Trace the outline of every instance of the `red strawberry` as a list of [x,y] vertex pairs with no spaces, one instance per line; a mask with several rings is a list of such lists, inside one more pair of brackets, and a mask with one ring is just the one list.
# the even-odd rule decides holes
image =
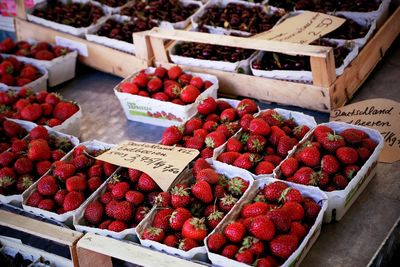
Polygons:
[[74,210],[78,208],[85,200],[84,196],[81,192],[73,191],[71,192],[69,192],[65,197],[63,205],[63,208],[66,212]]
[[53,173],[53,175],[58,178],[59,178],[64,181],[68,178],[74,175],[76,169],[74,165],[69,163],[61,163],[63,164],[59,164],[54,168]]
[[24,136],[26,132],[22,126],[21,126],[15,122],[7,120],[6,119],[3,123],[3,129],[5,133],[8,137],[22,137]]
[[52,165],[50,161],[46,160],[42,161],[36,162],[36,173],[40,176],[44,175],[51,167],[51,165]]
[[45,196],[53,196],[58,191],[59,187],[57,181],[54,177],[55,176],[47,175],[40,179],[37,185],[37,189],[39,193]]
[[267,256],[263,258],[259,258],[256,262],[256,267],[274,267],[279,266],[279,262],[274,258],[271,256]]
[[222,252],[221,251],[221,255],[230,259],[233,259],[238,251],[240,249],[235,245],[232,244],[225,246]]
[[153,219],[152,225],[153,227],[162,228],[162,229],[167,230],[169,227],[169,220],[174,210],[170,208],[165,208],[167,209],[161,209],[157,211]]
[[217,104],[214,98],[210,97],[205,98],[207,99],[202,100],[199,104],[197,108],[197,111],[200,113],[198,114],[206,115],[210,114],[216,111],[217,107]]
[[339,160],[341,162],[344,164],[348,165],[356,163],[358,159],[358,155],[357,151],[353,148],[349,147],[341,147],[336,150],[336,156]]
[[372,153],[368,149],[364,147],[359,147],[361,148],[357,148],[357,152],[359,157],[359,160],[363,163],[367,161],[371,155]]
[[169,97],[168,96],[168,95],[163,92],[159,92],[152,94],[151,98],[152,97],[154,99],[156,99],[162,101],[170,101]]
[[154,72],[154,75],[160,78],[164,78],[167,74],[168,70],[167,72],[167,69],[164,68],[160,66],[156,68]]
[[264,243],[260,240],[251,236],[247,236],[243,241],[242,245],[242,249],[247,249],[252,253],[257,256],[259,256],[263,254],[265,249]]
[[252,219],[250,224],[249,231],[257,238],[261,240],[270,240],[274,237],[275,233],[275,228],[273,222],[265,215],[260,215]]
[[249,99],[244,99],[240,101],[236,109],[237,109],[238,116],[242,118],[244,115],[249,114],[253,114],[257,112],[258,111],[258,107],[256,103],[253,100]]
[[206,146],[212,148],[216,148],[220,146],[225,143],[226,139],[225,135],[223,133],[214,131],[208,134],[205,139]]
[[319,136],[318,142],[321,143],[322,147],[326,150],[331,153],[335,153],[336,150],[341,147],[345,146],[345,142],[342,136],[326,132],[325,134],[323,133],[322,132]]
[[219,200],[218,205],[220,210],[226,213],[227,213],[231,210],[238,200],[238,199],[229,194],[226,194],[224,197]]
[[170,68],[167,73],[168,73],[169,80],[170,79],[174,80],[179,79],[177,78],[183,74],[183,73],[182,69],[178,66],[174,66]]
[[172,145],[176,144],[181,140],[183,136],[182,134],[182,130],[180,129],[176,126],[169,126],[164,132],[162,136],[162,141],[160,142],[164,145]]
[[154,227],[146,227],[144,231],[142,237],[142,239],[146,239],[158,242],[160,242],[164,239],[165,233],[163,229]]
[[321,155],[319,150],[317,148],[313,147],[305,147],[307,148],[303,148],[299,153],[299,157],[302,162],[307,166],[312,167],[314,167],[320,164],[320,159]]
[[55,204],[53,200],[51,199],[43,199],[39,202],[38,207],[40,209],[41,209],[45,210],[50,211],[54,210],[55,206]]
[[267,174],[272,174],[275,167],[273,164],[267,161],[263,161],[259,163],[258,163],[256,167],[255,172],[256,175]]
[[[277,152],[280,156],[285,157],[288,153],[298,142],[295,138],[290,138],[289,136],[285,135],[279,139],[277,148]],[[318,161],[319,163],[319,160]]]
[[222,152],[217,158],[218,161],[223,162],[227,164],[233,165],[235,161],[241,154],[237,152]]
[[266,203],[262,202],[257,202],[249,204],[248,204],[244,206],[243,207],[241,211],[241,216],[244,218],[255,217],[259,215],[265,215],[270,209],[270,205]]
[[306,236],[307,232],[307,230],[305,226],[299,222],[292,222],[291,227],[289,234],[297,236],[299,240],[302,240],[303,237]]
[[251,153],[259,153],[264,150],[264,148],[266,144],[266,140],[263,136],[254,134],[250,135],[246,143],[247,151]]
[[125,221],[130,221],[133,217],[134,213],[134,209],[131,203],[127,201],[120,201],[122,202],[117,202],[114,206],[113,217],[118,220]]
[[326,133],[333,133],[333,130],[327,126],[323,125],[319,125],[314,129],[313,134],[318,142],[324,137],[328,136],[327,135]]
[[297,183],[303,184],[306,185],[317,185],[317,179],[316,181],[317,176],[315,172],[309,167],[302,167],[296,171],[293,177],[294,181]]
[[173,211],[170,217],[169,218],[169,225],[172,229],[176,231],[180,231],[182,228],[185,221],[192,217],[190,211],[182,207],[180,207]]
[[298,162],[295,158],[291,157],[290,157],[283,162],[282,163],[281,167],[280,167],[282,174],[288,177],[292,176],[298,168]]
[[51,158],[51,153],[50,148],[48,144],[45,140],[41,139],[36,139],[38,140],[32,140],[29,145],[28,153],[28,157],[31,161],[35,161],[46,160]]
[[352,145],[356,144],[361,143],[363,139],[367,138],[369,136],[363,131],[358,129],[350,128],[351,129],[346,129],[340,133],[340,136],[342,136],[348,144],[352,144]]
[[160,78],[156,77],[152,77],[147,84],[147,87],[148,91],[152,93],[157,92],[162,89],[163,84]]
[[278,202],[279,199],[284,189],[288,188],[288,185],[282,182],[278,181],[278,182],[271,183],[267,185],[263,188],[263,193],[265,197],[268,201],[274,202]]
[[137,182],[142,173],[140,170],[134,169],[129,168],[128,171],[129,178],[132,183],[133,183]]
[[13,74],[14,70],[14,67],[12,63],[8,61],[4,61],[0,63],[0,75]]
[[167,236],[166,236],[164,240],[163,241],[164,244],[171,247],[177,247],[179,243],[179,240],[177,236],[172,234],[171,234]]
[[119,167],[117,166],[107,162],[104,162],[103,165],[103,170],[106,177],[108,177],[112,175],[116,170]]
[[43,198],[41,194],[37,191],[34,191],[28,198],[26,202],[26,205],[34,207],[38,207],[38,206],[40,202]]
[[246,191],[249,186],[249,182],[240,177],[234,177],[228,181],[227,188],[230,193],[236,196],[240,196]]
[[194,131],[198,129],[201,129],[202,127],[203,122],[202,121],[200,118],[195,117],[195,118],[190,119],[185,123],[184,128],[184,133],[185,135],[189,135],[193,134]]
[[97,225],[101,222],[103,215],[104,211],[104,207],[102,203],[98,201],[92,201],[94,202],[89,203],[86,208],[84,212],[84,216],[85,220],[89,222],[91,224]]
[[218,232],[211,234],[208,238],[207,243],[208,249],[212,252],[219,252],[225,246],[226,242],[227,242],[225,236],[221,233],[216,233]]
[[211,203],[213,200],[212,188],[211,188],[210,184],[205,181],[198,181],[192,186],[191,191],[194,196],[200,200],[205,203]]
[[297,249],[298,245],[298,239],[296,236],[292,235],[279,235],[272,240],[269,245],[272,254],[283,259],[286,259]]
[[27,150],[27,143],[25,141],[19,140],[15,140],[12,144],[11,150],[13,151],[11,152],[17,153]]
[[171,191],[171,204],[174,208],[183,207],[187,206],[190,202],[190,198],[188,190],[185,185],[181,184],[178,184],[172,188]]
[[211,168],[210,164],[204,159],[200,158],[196,160],[192,169],[192,172],[195,177],[202,169]]
[[318,215],[321,208],[314,200],[305,198],[303,206],[305,211],[305,216],[306,220],[308,223],[313,224],[315,221]]
[[200,90],[203,88],[204,83],[202,78],[197,76],[193,77],[190,81],[190,84],[196,87]]
[[139,190],[146,192],[154,191],[158,189],[159,187],[151,177],[145,173],[142,173],[140,177],[139,178],[137,185]]
[[[98,228],[101,229],[108,229],[109,225],[113,222],[111,220],[108,220],[104,221],[100,224],[99,224]],[[115,223],[113,228],[114,230],[115,228]]]
[[138,94],[139,90],[138,86],[134,83],[128,82],[122,82],[120,86],[120,91],[124,93],[127,93],[135,95]]
[[226,151],[231,152],[241,152],[243,148],[243,145],[237,138],[233,137],[229,139],[226,144]]
[[51,52],[47,50],[41,50],[37,52],[34,55],[35,58],[39,60],[44,60],[48,61],[54,59],[55,57],[55,55]]
[[266,136],[270,133],[271,129],[267,122],[260,118],[254,118],[250,123],[249,127],[249,131],[253,134],[259,135]]
[[207,229],[204,222],[206,220],[203,218],[199,219],[194,217],[195,218],[190,218],[185,221],[182,227],[182,236],[184,237],[193,239],[197,241],[203,241],[207,234]]
[[25,106],[21,111],[21,115],[22,119],[30,121],[34,121],[38,119],[42,114],[42,109],[40,105],[36,103],[35,103]]
[[138,206],[143,202],[145,197],[141,192],[137,191],[127,191],[125,194],[125,196],[126,200],[133,204],[134,206]]
[[232,222],[225,228],[224,233],[225,237],[229,240],[234,243],[238,243],[242,241],[244,237],[246,232],[246,228],[245,227],[242,223],[238,222]]
[[283,126],[284,120],[284,118],[277,112],[274,110],[270,109],[265,111],[260,115],[262,119],[263,119],[271,126]]
[[83,192],[86,190],[87,186],[87,182],[85,177],[76,175],[71,177],[66,180],[66,189],[71,192],[72,191],[79,191]]
[[19,174],[28,174],[32,172],[33,167],[32,163],[28,158],[22,157],[18,159],[17,159],[14,164],[14,170]]
[[283,203],[287,202],[291,202],[291,201],[295,202],[299,202],[299,203],[303,201],[303,199],[302,195],[300,191],[294,188],[289,187],[283,190],[279,199],[279,202],[283,202]]
[[160,192],[155,198],[155,204],[160,207],[169,207],[171,203],[171,196],[169,192]]
[[136,212],[134,216],[134,220],[136,223],[140,223],[145,217],[150,210],[148,207],[140,206],[136,209]]
[[292,132],[294,137],[299,140],[301,140],[308,132],[310,130],[308,126],[304,125],[300,125],[300,126],[295,127]]
[[20,193],[24,192],[27,189],[32,185],[34,181],[34,177],[33,176],[28,174],[29,175],[23,175],[18,178],[17,185],[17,191]]
[[[164,85],[164,93],[169,97],[172,99],[176,99],[179,98],[180,94],[181,94],[182,90],[181,86],[178,83],[174,82],[167,85]],[[184,104],[183,100],[182,103]]]
[[342,176],[344,175],[336,174],[333,178],[332,180],[334,184],[338,190],[342,190],[345,189],[349,182],[349,181],[346,177]]
[[237,117],[237,113],[235,109],[233,108],[228,108],[224,110],[223,110],[221,114],[220,115],[220,120],[225,123],[230,122],[231,122],[235,121]]
[[138,86],[143,88],[146,87],[149,80],[149,76],[148,75],[144,73],[141,73],[137,75],[133,78],[132,82],[138,85]]
[[280,208],[281,209],[277,209],[269,211],[266,216],[274,223],[276,229],[283,232],[288,232],[290,228],[291,224],[291,216],[288,212],[287,210]]
[[203,180],[209,183],[210,184],[217,184],[218,182],[219,177],[218,173],[216,173],[214,169],[210,168],[200,170],[196,176],[196,180],[199,181],[203,181]]
[[321,160],[321,169],[329,174],[333,174],[337,172],[338,171],[340,166],[338,161],[334,156],[330,155],[324,155]]
[[107,229],[111,231],[118,232],[120,232],[128,228],[128,226],[125,222],[117,220],[115,221],[114,221],[109,224]]
[[254,260],[254,256],[252,252],[248,249],[244,249],[243,251],[241,248],[235,256],[236,261],[241,262],[247,264],[252,264]]
[[60,206],[64,206],[63,205],[65,198],[65,197],[68,193],[68,191],[64,189],[60,189],[60,191],[59,189],[55,195],[54,194],[54,199],[56,203]]
[[234,166],[244,169],[248,170],[254,167],[255,162],[256,158],[256,154],[249,153],[245,153],[243,154],[242,154],[238,157],[236,159],[233,163]]
[[304,209],[301,204],[297,203],[299,202],[294,202],[290,201],[292,202],[286,202],[282,207],[282,209],[285,209],[288,213],[290,216],[291,220],[296,221],[300,221],[303,219],[304,215]]
[[62,101],[61,100],[54,108],[53,113],[53,117],[60,120],[61,121],[65,121],[77,112],[78,112],[79,108],[78,106],[70,102]]
[[186,103],[191,103],[195,102],[197,98],[200,94],[201,92],[196,87],[191,85],[186,85],[181,92],[180,97],[181,100]]
[[362,140],[361,146],[366,148],[372,153],[377,145],[377,144],[373,139],[369,138],[366,138]]
[[[207,220],[207,225],[208,225],[210,229],[215,229],[217,226],[222,220],[224,216],[224,213],[218,210],[215,210],[215,207],[214,209],[209,215],[208,213]],[[206,216],[206,213],[205,214]]]
[[197,149],[198,150],[202,150],[204,146],[204,140],[206,140],[202,137],[196,136],[192,137],[190,137],[186,140],[185,141],[185,145],[183,145],[187,148]]
[[348,178],[350,180],[354,178],[359,170],[360,170],[360,167],[356,165],[349,165],[345,167],[344,166],[344,171],[343,171],[346,178]]
[[1,166],[6,167],[12,164],[12,163],[16,157],[16,154],[14,152],[8,151],[4,151],[4,152],[0,154],[0,165],[3,165]]
[[182,250],[187,251],[191,250],[191,249],[199,246],[199,245],[196,240],[195,240],[191,238],[183,238],[180,243],[179,242],[178,248]]

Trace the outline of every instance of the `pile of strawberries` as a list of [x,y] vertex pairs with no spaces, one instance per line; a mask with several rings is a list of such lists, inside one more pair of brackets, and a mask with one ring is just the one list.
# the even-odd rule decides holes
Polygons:
[[102,229],[107,229],[116,232],[120,232],[128,228],[135,228],[144,218],[150,210],[153,205],[158,201],[161,190],[154,180],[147,174],[135,169],[123,169],[119,174],[115,174],[107,183],[105,191],[100,195],[99,199],[88,204],[84,212],[84,217],[87,223],[87,225]]
[[78,105],[72,102],[65,100],[63,100],[61,96],[55,93],[50,93],[43,91],[36,93],[27,88],[23,88],[17,92],[11,90],[5,91],[0,91],[0,116],[9,117],[15,119],[25,120],[33,122],[40,125],[48,125],[49,127],[53,127],[59,125],[76,113],[79,109]]
[[282,174],[281,179],[301,184],[317,186],[326,191],[332,191],[345,189],[351,179],[355,177],[357,173],[373,152],[378,143],[369,138],[368,134],[361,130],[352,128],[346,129],[339,133],[335,133],[332,129],[324,125],[319,125],[314,130],[312,139],[304,143],[301,147],[297,149],[294,155],[283,162],[280,169]]
[[107,178],[115,171],[117,167],[109,163],[96,160],[92,158],[99,155],[105,151],[101,150],[94,150],[90,151],[85,145],[79,145],[74,149],[70,159],[62,161],[58,161],[54,163],[54,167],[51,173],[42,177],[38,182],[36,190],[27,198],[26,205],[61,214],[77,209],[104,181]]
[[193,169],[193,175],[196,177],[191,186],[188,182],[182,182],[177,184],[171,189],[169,193],[164,193],[163,202],[155,214],[150,225],[144,229],[141,238],[151,240],[186,251],[202,245],[205,238],[219,223],[224,217],[233,207],[249,186],[249,182],[240,177],[234,177],[229,179],[222,174],[218,174],[204,159],[200,158],[196,162]]
[[3,59],[0,55],[0,82],[9,86],[23,86],[37,79],[43,75],[38,68],[30,64],[25,63],[20,61],[12,56]]
[[260,113],[255,119],[250,116],[243,117],[241,122],[242,132],[237,136],[231,138],[227,141],[225,151],[218,156],[217,160],[240,168],[248,170],[256,174],[271,174],[276,166],[286,157],[288,153],[304,136],[309,131],[309,127],[305,125],[298,126],[293,118],[286,119],[275,110],[270,109]]
[[28,187],[40,177],[44,175],[51,167],[53,162],[59,161],[69,151],[73,148],[73,144],[66,138],[56,137],[55,135],[49,134],[46,128],[42,126],[37,126],[30,131],[28,137],[23,139],[16,138],[21,137],[24,130],[21,126],[11,121],[3,121],[4,132],[10,136],[13,135],[11,147],[9,150],[5,151],[0,154],[0,184],[0,194],[7,195],[20,194],[25,191]]
[[296,189],[290,187],[282,182],[275,182],[267,185],[257,193],[252,203],[245,204],[242,208],[239,217],[225,226],[223,231],[214,233],[209,236],[207,242],[207,246],[210,251],[246,264],[257,266],[279,266],[297,249],[303,239],[307,234],[314,223],[319,213],[321,208],[313,199],[302,196],[301,192]]
[[15,42],[11,38],[7,38],[0,42],[0,53],[12,54],[18,56],[34,58],[40,60],[44,60],[48,61],[53,59],[57,57],[63,56],[72,51],[68,49],[68,48],[56,45],[52,46],[47,42],[40,42],[33,44],[28,43],[30,42],[25,41],[21,41]]
[[185,73],[183,71],[179,66],[173,66],[168,70],[162,67],[157,67],[153,73],[147,73],[143,70],[128,82],[124,82],[120,84],[119,89],[122,92],[140,96],[149,97],[162,101],[168,101],[180,105],[185,105],[193,103],[202,92],[214,84],[209,81],[205,81],[200,77]]
[[0,154],[8,149],[9,149],[14,141],[19,140],[26,136],[28,132],[21,126],[14,122],[7,120],[4,118],[0,117]]
[[178,145],[183,147],[196,149],[201,151],[201,157],[206,158],[212,157],[214,149],[225,143],[227,139],[233,135],[245,124],[247,120],[254,118],[253,114],[258,113],[258,106],[252,99],[243,99],[235,109],[227,102],[223,100],[215,100],[210,96],[199,103],[197,110],[199,115],[187,121],[182,127],[172,126],[166,129],[163,134],[161,143],[165,145]]

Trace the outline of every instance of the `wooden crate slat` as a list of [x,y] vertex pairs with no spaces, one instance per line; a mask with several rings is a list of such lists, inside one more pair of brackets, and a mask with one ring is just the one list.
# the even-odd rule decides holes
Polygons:
[[[188,265],[196,267],[204,267],[204,265],[182,259],[157,251],[136,245],[124,242],[114,239],[98,235],[91,233],[87,233],[84,237],[79,240],[77,244],[77,248],[79,261],[81,267],[98,266],[110,266],[110,260],[106,259],[104,255],[111,257],[117,258],[124,261],[144,266],[154,266],[156,263],[158,267],[187,267]],[[95,259],[93,258],[100,257],[92,261],[87,259],[88,258]]]

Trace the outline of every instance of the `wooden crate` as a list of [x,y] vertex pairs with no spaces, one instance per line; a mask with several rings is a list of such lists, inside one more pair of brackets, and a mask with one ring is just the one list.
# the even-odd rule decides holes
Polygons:
[[342,106],[349,101],[387,51],[400,32],[400,6],[395,11],[345,70],[341,76],[336,77],[335,70],[335,64],[332,49],[326,47],[253,39],[220,35],[212,35],[207,33],[193,32],[155,28],[149,32],[150,40],[155,59],[155,64],[167,67],[171,66],[169,55],[162,42],[166,39],[204,43],[283,53],[289,53],[310,56],[313,84],[306,84],[277,80],[236,73],[186,66],[182,66],[184,70],[209,73],[218,76],[220,85],[220,92],[229,95],[250,97],[266,101],[297,106],[329,113],[333,109]]
[[0,225],[7,227],[26,233],[45,239],[47,239],[62,245],[68,246],[71,254],[71,265],[79,266],[76,247],[77,242],[83,235],[82,233],[47,223],[12,213],[6,211],[0,210]]
[[84,237],[79,240],[77,244],[77,248],[79,263],[80,267],[90,267],[95,266],[110,267],[112,266],[112,262],[111,258],[116,258],[124,261],[142,266],[149,266],[168,267],[172,266],[177,267],[188,267],[186,266],[200,267],[205,265],[199,263],[190,261],[167,254],[147,248],[143,247],[138,244],[129,243],[107,237],[101,236],[91,233],[87,233]]
[[95,43],[86,40],[86,39],[62,32],[40,25],[27,21],[24,0],[16,0],[17,16],[14,21],[17,38],[19,40],[25,40],[31,38],[36,40],[54,43],[56,36],[68,39],[72,41],[78,42],[86,46],[88,51],[88,55],[87,57],[80,55],[78,58],[82,63],[98,70],[116,75],[122,77],[126,77],[134,72],[148,67],[152,65],[153,58],[151,49],[146,32],[142,32],[134,34],[135,51],[135,55],[134,55]]

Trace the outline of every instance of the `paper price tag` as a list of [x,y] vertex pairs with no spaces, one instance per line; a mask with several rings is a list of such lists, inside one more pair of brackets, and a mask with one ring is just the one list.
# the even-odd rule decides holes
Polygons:
[[304,44],[308,44],[316,40],[341,26],[345,21],[345,19],[321,13],[308,11],[305,11],[298,15],[288,18],[268,31],[254,36],[251,38],[297,43]]
[[163,191],[166,191],[174,181],[179,174],[183,171],[190,161],[191,161],[199,154],[198,150],[179,147],[164,146],[164,145],[130,141],[125,141],[117,146],[98,156],[97,159],[128,168],[133,168],[144,172],[153,178],[156,183],[160,186]]
[[378,130],[383,136],[385,143],[379,159],[380,162],[392,163],[400,159],[400,103],[389,99],[371,99],[369,100],[359,102],[336,109],[331,111],[330,120],[333,121],[340,121],[371,128]]
[[63,37],[57,36],[55,38],[56,44],[62,46],[70,48],[70,49],[78,51],[79,55],[83,56],[88,57],[88,52],[87,45],[83,43],[71,40]]

